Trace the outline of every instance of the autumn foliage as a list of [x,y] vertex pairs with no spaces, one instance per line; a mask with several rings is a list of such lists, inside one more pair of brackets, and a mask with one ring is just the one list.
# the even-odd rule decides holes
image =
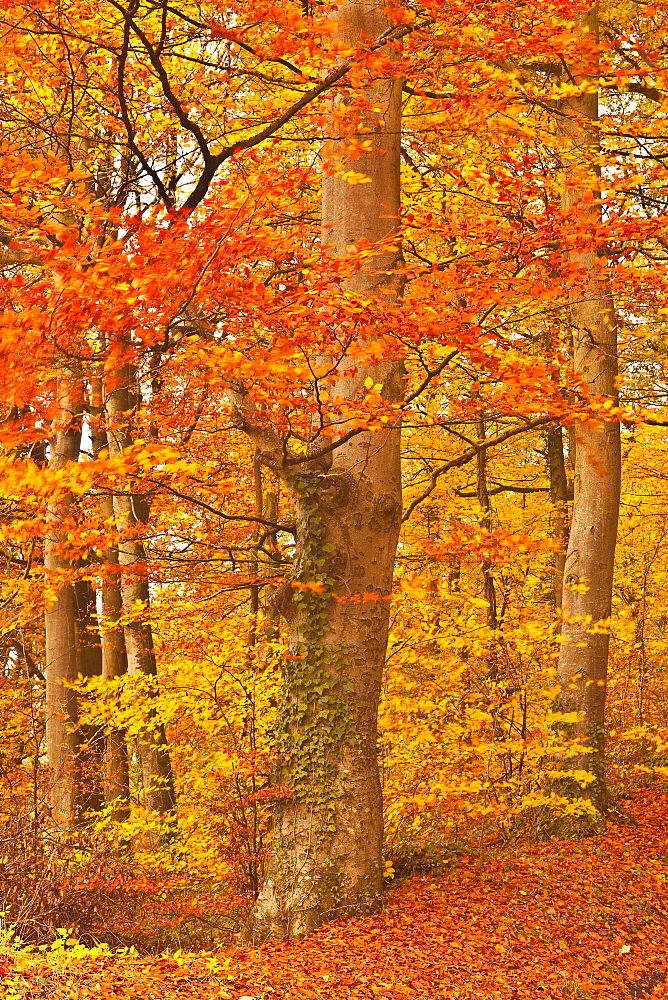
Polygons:
[[411,879],[391,893],[383,916],[345,923],[336,922],[304,942],[289,942],[258,949],[148,957],[79,946],[63,931],[49,951],[40,954],[6,953],[0,958],[8,997],[39,998],[46,982],[53,997],[86,996],[220,997],[229,1000],[251,995],[259,1000],[344,997],[356,1000],[422,997],[493,997],[510,1000],[541,995],[552,999],[582,996],[612,1000],[621,997],[660,996],[668,972],[665,849],[666,797],[646,792],[625,805],[633,821],[598,838],[501,851],[483,846],[453,859],[442,875]]
[[[547,2],[296,3],[5,2],[1,5],[0,290],[0,891],[7,934],[2,955],[9,997],[113,995],[291,997],[647,996],[666,979],[663,848],[668,760],[666,350],[666,4]],[[300,936],[343,914],[309,940],[232,953],[231,941]]]

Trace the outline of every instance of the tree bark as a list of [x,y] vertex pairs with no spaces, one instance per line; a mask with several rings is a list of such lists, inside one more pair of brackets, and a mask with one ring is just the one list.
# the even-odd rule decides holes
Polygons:
[[[113,681],[127,674],[127,659],[124,630],[121,622],[122,610],[121,578],[117,545],[108,546],[104,554],[104,576],[102,582],[102,628],[101,635],[102,657],[102,675],[105,681]],[[125,730],[118,728],[112,720],[105,737],[104,768],[104,782],[105,800],[114,821],[121,822],[130,817],[129,764]],[[106,521],[113,517],[113,502],[110,496],[103,501],[103,512]]]
[[[286,666],[282,712],[279,719],[281,763],[278,781],[289,789],[275,816],[273,851],[266,879],[252,917],[250,935],[254,941],[302,936],[329,919],[376,913],[382,905],[382,799],[377,756],[377,714],[389,625],[389,602],[401,514],[400,431],[398,425],[382,432],[362,432],[334,450],[327,468],[313,466],[288,478],[297,496],[297,588],[286,588],[281,608],[291,626],[291,655]],[[369,107],[365,123],[371,148],[350,164],[353,170],[369,177],[372,183],[350,184],[340,176],[323,177],[323,241],[341,258],[362,239],[374,243],[398,231],[400,186],[401,81],[387,79],[371,83],[362,94]],[[332,397],[359,398],[369,377],[381,385],[384,399],[400,400],[404,388],[403,365],[393,362],[369,366],[349,358],[326,387]],[[363,38],[378,38],[389,28],[383,2],[351,0],[338,4],[336,39],[349,47],[357,47]],[[389,305],[397,300],[399,282],[390,272],[397,270],[399,251],[394,249],[369,259],[365,267],[347,283],[347,292],[385,295]],[[320,594],[307,586],[310,582],[323,589]],[[362,603],[362,594],[374,596]]]
[[[77,667],[77,674],[84,679],[91,679],[102,675],[102,654],[96,604],[96,593],[91,581],[87,579],[76,580],[75,591],[77,606],[76,645]],[[82,791],[82,813],[100,813],[104,803],[102,776],[104,748],[104,728],[96,723],[81,723],[80,728],[81,738],[79,755],[80,759]]]
[[[492,570],[492,564],[489,558],[483,558],[481,566],[484,598],[487,603],[486,622],[489,631],[489,650],[487,658],[487,678],[495,686],[499,680],[498,640],[497,635],[500,625],[497,604],[496,586]],[[487,479],[487,450],[481,450],[476,457],[476,496],[482,512],[480,527],[489,534],[492,528],[491,507]],[[493,733],[497,739],[502,735],[499,725],[498,710],[495,697],[491,705]],[[475,422],[479,441],[485,441],[486,431],[484,415],[480,415]]]
[[[158,720],[153,703],[157,694],[157,668],[150,617],[150,599],[147,563],[140,526],[146,522],[148,513],[144,499],[130,491],[114,494],[113,511],[119,533],[118,560],[120,569],[123,628],[128,675],[141,680],[139,695],[141,703],[142,723],[137,743],[146,809],[173,824],[175,817],[176,800],[169,752],[163,724]],[[114,373],[107,387],[107,438],[110,457],[120,456],[132,442],[132,421],[139,404],[136,367],[130,363],[123,363]],[[110,671],[121,669],[119,649],[108,650],[107,666]],[[109,607],[110,616],[117,615],[117,608]],[[109,601],[116,600],[108,593]],[[109,656],[114,657],[112,666]]]
[[[576,453],[573,517],[565,565],[563,597],[563,635],[558,668],[561,691],[561,710],[581,713],[581,720],[565,728],[587,742],[590,752],[568,762],[570,767],[591,771],[596,779],[583,791],[575,785],[572,793],[587,796],[602,811],[609,805],[604,768],[606,683],[609,637],[606,625],[599,629],[597,623],[607,623],[611,613],[611,600],[620,493],[621,461],[619,422],[614,418],[608,421],[582,420],[575,421]],[[615,309],[605,272],[605,250],[580,248],[581,237],[567,255],[575,276],[569,293],[574,367],[589,392],[617,404],[617,337]],[[560,105],[566,114],[559,126],[564,143],[564,185],[561,210],[579,228],[586,219],[588,235],[596,233],[602,220],[598,189],[599,134],[597,129],[598,95],[594,92],[568,99]],[[598,37],[597,8],[579,18],[578,30],[583,39]],[[577,83],[597,72],[590,56],[587,66],[570,66],[570,72]]]
[[[73,561],[66,550],[68,527],[74,516],[74,496],[69,492],[57,496],[47,507],[44,558],[47,593],[45,608],[46,652],[46,730],[47,755],[50,773],[50,805],[54,826],[59,830],[69,830],[80,822],[82,807],[80,753],[81,734],[79,725],[77,692],[69,686],[76,681],[78,668],[77,645],[78,606],[75,583],[67,578],[73,569]],[[52,429],[49,467],[56,473],[79,460],[83,406],[83,390],[80,372],[73,366],[62,366],[57,380],[56,408]]]
[[568,511],[569,489],[564,456],[563,437],[561,424],[549,429],[546,436],[547,459],[550,487],[550,499],[552,504],[551,521],[551,530],[555,545],[553,560],[553,589],[555,610],[561,613],[565,562],[569,533],[569,522]]
[[[476,457],[476,496],[482,512],[480,523],[481,528],[489,534],[492,527],[491,508],[487,483],[487,450],[480,450]],[[487,626],[492,630],[497,630],[499,626],[495,583],[492,571],[492,565],[489,559],[484,559],[482,565],[483,587],[484,597],[488,605],[486,619]],[[481,416],[477,420],[477,433],[479,441],[484,441],[486,437],[485,419]],[[490,663],[490,677],[494,681],[498,672],[495,655],[493,653]]]
[[[121,577],[118,559],[118,544],[114,542],[106,546],[103,557],[101,592],[101,624],[100,635],[102,675],[105,681],[113,682],[127,673],[127,659],[124,631],[121,621],[122,615]],[[129,763],[125,730],[115,727],[113,720],[107,728],[104,737],[103,778],[104,799],[112,821],[121,822],[130,817]],[[108,448],[108,438],[104,420],[104,384],[102,376],[93,380],[92,402],[95,418],[92,435],[93,453],[97,458],[103,450]],[[115,526],[112,495],[102,499],[101,511],[105,524],[109,527]],[[112,703],[116,694],[112,691],[106,691],[104,697]]]

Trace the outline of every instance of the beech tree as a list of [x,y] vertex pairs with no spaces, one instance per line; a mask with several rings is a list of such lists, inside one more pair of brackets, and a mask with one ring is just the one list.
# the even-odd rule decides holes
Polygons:
[[[36,620],[46,613],[47,721],[54,825],[67,830],[101,808],[99,778],[103,772],[110,839],[129,836],[139,864],[156,873],[165,860],[189,892],[185,844],[205,886],[224,878],[235,900],[248,893],[247,941],[301,936],[332,917],[375,913],[392,860],[427,859],[470,822],[482,838],[538,807],[558,816],[607,809],[602,746],[608,658],[615,720],[625,712],[635,670],[642,723],[656,710],[648,635],[660,620],[651,601],[638,602],[638,565],[627,540],[612,577],[619,488],[619,423],[659,422],[662,312],[668,283],[646,261],[663,259],[664,122],[658,110],[632,155],[641,117],[630,101],[661,99],[660,45],[643,46],[657,86],[642,91],[631,29],[618,45],[609,10],[597,43],[597,13],[561,0],[527,12],[491,0],[479,8],[357,0],[318,4],[173,3],[101,1],[93,13],[76,3],[26,5],[8,0],[2,11],[8,78],[0,109],[11,133],[0,157],[3,326],[0,363],[8,374],[0,465],[6,673],[14,680],[25,657],[21,699],[40,685],[26,658],[45,647]],[[551,673],[559,608],[562,625],[557,725]],[[662,562],[659,528],[643,563],[644,584]],[[571,540],[563,433],[576,477]],[[34,752],[32,811],[37,817],[43,757]],[[32,441],[43,449],[51,427],[50,469],[29,456]],[[611,593],[619,603],[616,641],[608,657]],[[618,402],[616,336],[628,357]],[[150,835],[157,816],[172,821],[162,843]],[[140,831],[141,786],[153,821]],[[29,758],[13,734],[14,771]],[[605,87],[618,123],[594,100]],[[556,756],[576,745],[557,783]],[[38,87],[26,78],[26,67],[40,67]],[[61,94],[72,98],[64,124]]]
[[[71,579],[73,564],[63,547],[75,516],[74,498],[69,489],[56,486],[55,495],[47,510],[44,560],[48,590],[45,606],[46,648],[46,736],[50,775],[50,801],[53,820],[57,829],[66,830],[79,823],[83,806],[81,774],[81,757],[82,735],[79,725],[77,697],[74,687],[80,665],[79,648],[79,612],[75,582]],[[57,474],[79,460],[84,401],[81,374],[75,365],[63,365],[57,380],[57,405],[52,428],[49,468]]]
[[[141,768],[145,808],[173,823],[176,802],[170,758],[163,724],[156,716],[154,703],[157,692],[157,668],[150,617],[150,593],[147,559],[140,531],[149,518],[145,499],[128,487],[127,491],[115,491],[113,497],[113,513],[119,534],[117,553],[120,590],[120,609],[114,605],[113,596],[109,594],[109,617],[113,625],[123,615],[123,643],[128,675],[137,681],[139,707],[138,713],[143,716],[137,740],[137,751]],[[131,363],[123,363],[122,352],[118,365],[113,367],[106,384],[107,444],[110,457],[120,457],[133,442],[132,423],[140,403],[136,367]],[[123,780],[124,764],[121,754],[113,749],[121,736],[112,732],[109,737],[109,767],[112,787]],[[107,645],[107,672],[110,677],[118,676],[125,665],[119,658],[119,637],[113,630]],[[126,793],[119,789],[122,800]]]
[[[252,940],[301,936],[333,916],[375,913],[382,904],[382,802],[377,759],[377,713],[386,648],[395,553],[401,519],[400,429],[398,424],[383,432],[365,431],[326,447],[317,438],[303,468],[284,468],[280,444],[260,428],[250,427],[264,461],[281,473],[295,492],[297,502],[296,577],[307,589],[288,588],[276,599],[291,628],[291,656],[287,664],[280,722],[280,782],[292,790],[291,798],[278,808],[269,871],[252,916]],[[399,226],[401,117],[401,80],[371,80],[359,94],[363,104],[360,131],[371,139],[350,164],[365,182],[350,184],[343,169],[326,171],[323,180],[323,243],[341,257],[359,244],[390,243],[386,252],[375,252],[343,287],[356,296],[378,296],[388,308],[396,302],[399,291],[400,250],[392,238]],[[331,373],[319,383],[332,399],[355,401],[369,384],[381,384],[383,399],[395,403],[402,399],[404,376],[399,359],[377,364],[357,360],[322,357]],[[354,49],[364,39],[380,39],[390,30],[383,4],[350,1],[337,6],[337,39],[345,49]],[[370,330],[356,346],[360,358],[373,334]],[[242,427],[250,423],[241,406]]]
[[584,54],[581,63],[568,66],[571,81],[583,92],[560,103],[559,131],[562,137],[562,210],[570,231],[566,231],[571,278],[569,306],[573,337],[573,366],[586,394],[603,399],[604,408],[598,421],[590,417],[575,422],[576,449],[572,522],[564,568],[562,644],[559,658],[560,700],[563,711],[580,713],[580,721],[569,725],[569,730],[582,738],[587,749],[573,764],[593,773],[595,779],[586,792],[602,811],[609,805],[604,769],[606,679],[609,643],[609,627],[620,496],[621,458],[619,420],[605,417],[605,412],[618,403],[617,320],[606,273],[605,246],[600,236],[602,217],[597,179],[600,141],[597,125],[599,96],[588,81],[598,76],[594,50],[598,39],[598,15],[596,7],[577,21]]
[[[122,618],[121,576],[116,539],[112,539],[102,552],[102,569],[100,587],[100,648],[102,664],[102,676],[105,681],[117,681],[127,673],[127,656]],[[130,817],[129,759],[125,731],[112,725],[107,727],[104,736],[104,749],[103,772],[105,802],[114,821],[122,821]],[[99,374],[92,380],[91,393],[92,425],[92,445],[94,457],[98,458],[108,445],[105,423],[104,390],[104,378]],[[100,512],[105,524],[113,523],[114,519],[113,495],[107,495],[100,502]]]

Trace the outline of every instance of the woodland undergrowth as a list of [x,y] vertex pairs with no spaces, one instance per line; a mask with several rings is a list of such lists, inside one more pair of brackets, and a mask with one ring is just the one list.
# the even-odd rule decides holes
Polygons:
[[10,930],[5,932],[0,961],[5,1000],[69,1000],[73,997],[200,998],[283,1000],[438,998],[521,1000],[528,997],[614,999],[663,996],[668,973],[668,795],[655,779],[623,803],[627,822],[610,824],[602,835],[581,840],[528,844],[526,840],[459,853],[440,874],[399,880],[382,915],[345,923],[334,922],[307,939],[249,949],[165,953],[144,957],[135,950],[78,944],[63,927],[53,944],[31,949],[12,943]]
[[[271,833],[272,798],[281,789],[272,784],[271,728],[278,684],[275,652],[249,663],[240,645],[237,667],[228,643],[228,678],[215,660],[177,660],[164,676],[164,712],[179,777],[179,836],[158,849],[140,798],[138,775],[132,774],[132,816],[119,825],[103,815],[66,839],[54,837],[42,807],[47,779],[43,765],[31,770],[23,759],[28,704],[14,692],[3,706],[9,751],[16,745],[14,765],[0,809],[0,905],[5,926],[28,946],[49,948],[71,938],[87,946],[136,949],[139,954],[220,949],[235,940],[261,882]],[[550,691],[537,667],[514,686],[489,685],[484,672],[487,647],[468,659],[462,675],[445,618],[440,625],[445,637],[438,645],[430,632],[431,609],[424,610],[425,633],[420,634],[415,606],[406,613],[419,635],[395,663],[381,710],[381,756],[386,812],[385,868],[388,888],[412,876],[437,877],[459,867],[462,858],[487,858],[492,847],[504,852],[509,864],[530,843],[543,841],[565,807],[549,793],[551,775],[560,748],[545,720]],[[661,726],[626,726],[611,732],[608,750],[611,789],[618,799],[666,777],[668,738]],[[544,635],[523,635],[514,636],[517,661],[538,662]],[[450,655],[453,683],[444,687],[439,670]],[[395,623],[398,644],[403,638],[399,618]],[[40,747],[40,731],[34,731],[34,744]],[[568,769],[568,756],[562,756],[560,767]]]

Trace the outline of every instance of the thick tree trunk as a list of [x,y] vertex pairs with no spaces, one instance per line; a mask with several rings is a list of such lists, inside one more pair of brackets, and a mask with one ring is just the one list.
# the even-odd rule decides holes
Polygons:
[[[118,559],[120,568],[122,609],[125,620],[123,626],[128,675],[142,680],[139,692],[142,703],[142,727],[136,744],[141,769],[145,806],[149,812],[157,813],[170,822],[174,820],[176,802],[171,764],[164,727],[158,720],[152,703],[157,693],[157,669],[150,618],[150,600],[147,562],[140,527],[148,518],[144,499],[130,492],[114,494],[113,510],[119,534]],[[125,364],[113,374],[113,383],[109,383],[106,404],[108,418],[107,435],[110,457],[120,455],[132,443],[131,428],[132,420],[138,405],[137,376],[133,365]],[[117,657],[114,668],[119,669]]]
[[[47,592],[45,611],[46,643],[46,732],[47,754],[50,773],[50,801],[53,823],[58,830],[66,830],[76,826],[81,816],[81,775],[79,755],[81,736],[79,727],[77,694],[69,685],[76,681],[79,664],[77,654],[77,630],[78,610],[75,583],[66,579],[74,565],[66,550],[68,523],[73,518],[74,498],[69,492],[53,500],[47,507],[44,558]],[[57,384],[56,412],[53,423],[49,467],[55,471],[64,470],[69,464],[78,462],[81,439],[81,425],[83,410],[83,393],[80,373],[73,366],[61,369]]]
[[[272,860],[251,921],[253,940],[302,936],[329,919],[377,912],[382,903],[382,800],[377,757],[377,713],[388,632],[389,604],[401,514],[400,429],[396,427],[381,433],[361,433],[333,451],[330,468],[298,472],[291,481],[297,496],[297,580],[305,589],[292,589],[281,607],[292,627],[291,657],[286,668],[283,708],[279,723],[282,757],[280,782],[291,790],[275,818]],[[351,163],[352,169],[369,177],[372,183],[350,184],[338,175],[323,178],[323,239],[341,257],[362,239],[373,243],[396,232],[398,226],[401,104],[401,81],[380,80],[363,93],[370,106],[366,123],[371,149]],[[381,384],[384,399],[400,400],[403,389],[403,370],[399,363],[365,366],[351,360],[337,374],[337,380],[326,386],[332,397],[359,398],[367,378]],[[351,48],[388,30],[384,2],[353,0],[338,5],[338,39]],[[348,284],[348,292],[385,293],[388,303],[396,302],[398,283],[389,273],[398,268],[398,251],[375,256]],[[315,581],[324,589],[320,594],[307,586]],[[375,596],[362,603],[362,594]]]
[[[620,493],[621,463],[619,422],[576,421],[576,454],[573,517],[565,565],[563,599],[563,638],[558,665],[562,710],[581,712],[581,720],[567,729],[587,742],[591,752],[569,762],[569,766],[593,772],[595,780],[584,792],[598,808],[605,809],[609,802],[604,773],[605,705],[609,635],[607,627],[597,628],[598,623],[607,623],[611,613],[611,599]],[[570,295],[574,367],[590,393],[617,403],[617,354],[615,310],[605,273],[605,257],[601,251],[576,248],[568,253],[575,275]],[[585,218],[592,234],[601,223],[596,164],[599,150],[597,93],[587,93],[562,103],[561,108],[568,115],[559,124],[564,141],[564,187],[562,210],[580,228]],[[578,19],[581,36],[595,37],[598,29],[596,10]],[[576,66],[569,67],[576,81],[593,72],[590,64],[586,69]]]

